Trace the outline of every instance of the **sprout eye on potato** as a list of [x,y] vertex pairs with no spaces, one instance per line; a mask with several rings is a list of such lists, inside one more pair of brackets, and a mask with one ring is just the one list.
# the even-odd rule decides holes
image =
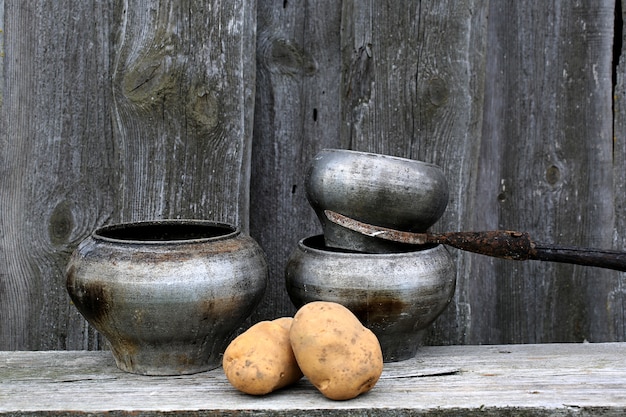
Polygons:
[[263,395],[298,381],[304,374],[323,395],[332,400],[345,400],[353,398],[372,389],[379,379],[383,369],[383,360],[381,347],[374,333],[362,325],[352,312],[340,304],[320,301],[307,304],[300,308],[293,318],[284,317],[273,321],[259,322],[233,340],[224,353],[223,368],[229,382],[242,392],[255,395]]

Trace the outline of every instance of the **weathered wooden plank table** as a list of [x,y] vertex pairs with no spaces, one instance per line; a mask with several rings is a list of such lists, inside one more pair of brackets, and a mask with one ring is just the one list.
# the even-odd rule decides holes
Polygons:
[[61,416],[87,415],[132,416],[175,415],[193,416],[222,415],[245,416],[250,415],[309,416],[334,415],[403,416],[407,415],[462,416],[596,416],[626,416],[626,343],[572,344],[423,347],[413,360],[387,364],[380,381],[370,393],[349,401],[332,401],[326,399],[305,379],[293,386],[263,397],[248,396],[233,389],[226,380],[221,369],[188,376],[174,377],[152,377],[130,374],[117,370],[109,351],[0,352],[0,416],[48,415]]

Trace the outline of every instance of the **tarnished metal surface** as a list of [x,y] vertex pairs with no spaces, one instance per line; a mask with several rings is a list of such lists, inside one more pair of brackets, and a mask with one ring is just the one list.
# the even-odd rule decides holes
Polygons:
[[67,269],[67,289],[73,302],[81,313],[109,342],[118,366],[125,371],[153,375],[189,374],[214,368],[220,365],[221,355],[231,335],[251,313],[265,291],[268,271],[263,252],[253,239],[224,224],[193,220],[169,220],[157,222],[145,222],[111,226],[100,229],[81,243],[70,259]]
[[347,307],[360,319],[363,324],[374,332],[380,341],[385,362],[390,362],[408,359],[416,355],[422,333],[441,313],[451,300],[455,289],[456,277],[454,265],[446,248],[440,245],[427,245],[417,250],[383,254],[356,253],[325,246],[323,236],[319,235],[301,240],[289,259],[286,269],[286,284],[288,293],[293,303],[298,307],[308,302],[319,300],[337,302]]
[[369,224],[373,224],[394,229],[421,232],[426,230],[438,220],[443,213],[448,203],[448,187],[446,179],[442,171],[438,166],[419,161],[385,155],[338,149],[326,149],[318,153],[312,161],[308,170],[305,184],[308,200],[315,211],[323,227],[325,241],[328,246],[367,252],[382,253],[403,250],[402,246],[394,242],[373,238],[336,225],[328,220],[323,210],[332,210]]

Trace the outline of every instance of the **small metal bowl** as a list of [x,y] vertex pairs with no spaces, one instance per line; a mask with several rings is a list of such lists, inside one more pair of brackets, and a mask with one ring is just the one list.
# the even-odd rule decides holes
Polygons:
[[385,253],[406,249],[400,244],[382,240],[351,231],[328,220],[324,214],[324,210],[331,210],[362,222],[404,231],[424,232],[438,220],[444,212],[448,202],[448,186],[447,181],[440,167],[425,162],[379,154],[337,149],[324,149],[313,158],[307,173],[305,186],[308,200],[320,220],[324,233],[326,246],[373,253]]

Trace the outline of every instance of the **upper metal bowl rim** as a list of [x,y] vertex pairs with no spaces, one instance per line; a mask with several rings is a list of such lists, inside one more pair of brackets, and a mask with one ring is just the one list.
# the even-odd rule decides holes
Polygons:
[[[150,220],[127,222],[113,223],[99,227],[93,231],[91,235],[93,239],[106,242],[123,244],[146,245],[179,245],[193,243],[211,242],[233,238],[240,235],[241,229],[228,223],[208,220],[196,219],[161,219],[159,220]],[[151,225],[157,226],[160,225],[185,225],[212,226],[225,229],[225,233],[219,235],[207,237],[186,239],[152,240],[130,239],[122,239],[103,236],[102,233],[108,230],[120,229],[126,227],[132,227],[149,226]]]
[[323,148],[317,155],[319,158],[323,152],[334,153],[338,153],[350,155],[355,156],[359,155],[369,157],[376,157],[384,159],[388,159],[397,161],[401,162],[418,164],[438,168],[436,169],[441,169],[440,165],[419,160],[396,156],[371,152],[351,150],[347,149],[331,148]]

